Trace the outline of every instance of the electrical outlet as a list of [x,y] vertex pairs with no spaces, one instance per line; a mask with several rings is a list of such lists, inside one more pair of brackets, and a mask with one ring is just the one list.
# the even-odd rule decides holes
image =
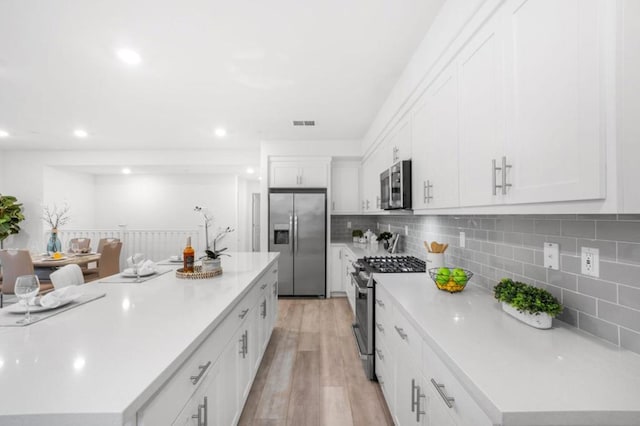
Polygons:
[[380,224],[378,221],[376,224],[376,229],[380,230],[378,229],[380,229]]
[[599,277],[599,249],[595,248],[583,247],[581,249],[581,274],[587,275],[595,277]]
[[391,225],[389,224],[387,225],[388,229],[388,232],[391,232]]
[[559,270],[559,245],[555,243],[546,243],[545,241],[544,246],[544,267],[555,270]]
[[409,227],[405,225],[404,228],[405,232],[405,236],[408,236],[409,234]]
[[351,229],[352,225],[352,224],[349,220],[347,223],[347,229]]
[[460,232],[459,235],[459,241],[461,249],[466,247],[466,236],[465,232]]

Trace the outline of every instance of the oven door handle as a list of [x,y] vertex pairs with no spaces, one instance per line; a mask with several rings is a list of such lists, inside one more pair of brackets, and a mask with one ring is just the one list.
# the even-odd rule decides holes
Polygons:
[[359,294],[363,294],[364,295],[368,294],[369,290],[368,287],[363,289],[356,283],[356,289]]

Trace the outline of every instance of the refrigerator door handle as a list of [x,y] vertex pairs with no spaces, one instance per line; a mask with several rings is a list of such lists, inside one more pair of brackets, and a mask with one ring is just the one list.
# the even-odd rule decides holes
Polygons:
[[298,253],[299,244],[298,243],[298,219],[297,215],[295,216],[294,217],[294,228],[295,246],[295,252]]
[[293,254],[293,216],[290,215],[289,218],[289,237],[290,235],[289,242],[289,248],[290,254]]

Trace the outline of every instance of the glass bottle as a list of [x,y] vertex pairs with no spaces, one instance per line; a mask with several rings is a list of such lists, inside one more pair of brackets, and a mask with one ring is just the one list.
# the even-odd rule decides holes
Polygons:
[[194,271],[195,256],[195,252],[191,245],[191,237],[187,237],[187,243],[185,248],[183,252],[183,272],[189,272],[193,273]]

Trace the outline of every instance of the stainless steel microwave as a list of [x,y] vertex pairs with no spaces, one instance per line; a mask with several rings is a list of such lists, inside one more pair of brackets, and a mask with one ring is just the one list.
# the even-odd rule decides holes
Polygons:
[[388,169],[382,172],[380,176],[380,187],[381,207],[383,210],[406,209],[411,209],[411,160],[404,160],[393,165]]

